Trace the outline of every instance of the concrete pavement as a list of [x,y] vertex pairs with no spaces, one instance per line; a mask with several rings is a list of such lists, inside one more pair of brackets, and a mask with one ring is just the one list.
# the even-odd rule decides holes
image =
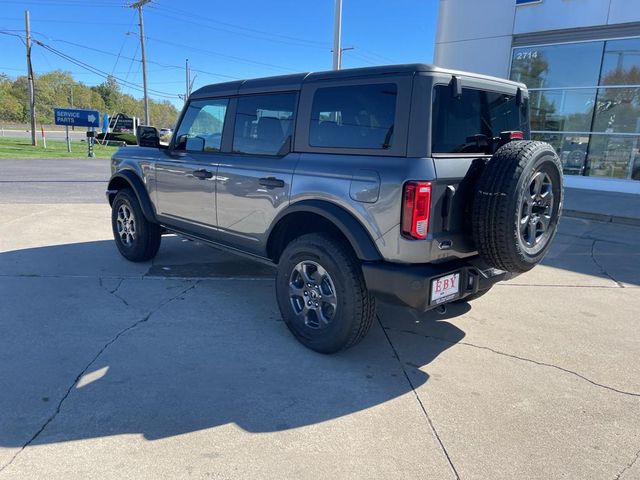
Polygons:
[[[640,338],[637,313],[640,307],[640,228],[565,217],[554,246],[542,265],[473,302],[450,306],[444,317],[380,304],[377,322],[361,345],[337,355],[323,356],[305,349],[294,340],[279,317],[269,269],[176,237],[166,237],[155,261],[135,265],[120,258],[111,239],[108,209],[101,194],[64,202],[64,187],[55,187],[46,204],[25,201],[19,188],[7,194],[3,184],[0,199],[0,445],[0,478],[462,478],[466,479],[561,478],[640,479]],[[91,174],[71,171],[54,179],[92,180]]]

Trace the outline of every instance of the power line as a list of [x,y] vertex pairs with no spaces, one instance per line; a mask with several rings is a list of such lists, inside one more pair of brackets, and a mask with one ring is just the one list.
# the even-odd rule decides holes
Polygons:
[[[41,32],[33,32],[46,39],[47,40],[66,44],[105,55],[117,57],[118,54],[93,47],[61,39],[52,38]],[[177,69],[184,70],[183,66],[167,64],[151,60],[147,60],[147,63],[159,66],[168,69]],[[239,77],[208,71],[191,69],[194,71],[208,75],[232,79],[238,79]],[[128,60],[140,62],[138,59],[122,55],[121,54],[120,58]],[[137,47],[139,50],[139,43]]]
[[269,41],[281,44],[285,44],[307,48],[311,48],[323,50],[327,50],[329,48],[325,45],[320,45],[312,43],[306,43],[306,41],[295,40],[291,40],[275,37],[271,34],[255,33],[257,34],[239,31],[235,31],[228,28],[212,26],[201,22],[188,19],[178,16],[171,15],[155,11],[157,7],[149,6],[153,9],[154,14],[165,18],[203,27],[209,29],[256,39]]
[[[138,85],[132,82],[113,76],[106,72],[68,55],[38,40],[33,39],[33,42],[38,45],[56,55],[78,66],[94,73],[106,79],[110,77],[134,90],[143,91],[143,89]],[[178,95],[153,89],[148,89],[157,96],[167,98],[179,98]]]
[[196,18],[198,20],[222,25],[239,30],[265,35],[265,36],[278,37],[283,39],[322,46],[325,48],[330,48],[327,43],[309,39],[275,33],[246,27],[239,25],[210,18],[184,10],[176,9],[172,6],[171,8],[160,6],[155,1],[151,8],[173,13],[177,13],[184,17]]
[[146,38],[152,41],[198,52],[208,55],[227,59],[233,61],[244,63],[252,64],[279,70],[291,72],[294,72],[298,70],[269,63],[251,60],[235,56],[209,50],[207,50],[182,44],[171,42],[147,36]]

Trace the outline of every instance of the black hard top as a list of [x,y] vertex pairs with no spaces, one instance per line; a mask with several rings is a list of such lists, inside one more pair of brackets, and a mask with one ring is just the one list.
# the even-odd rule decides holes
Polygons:
[[209,85],[202,87],[191,94],[190,98],[194,99],[243,94],[299,90],[303,83],[333,79],[344,79],[361,77],[393,75],[411,75],[421,72],[434,72],[455,75],[462,75],[513,84],[507,80],[476,74],[445,69],[429,64],[411,64],[389,65],[349,69],[301,73],[244,80],[239,80]]

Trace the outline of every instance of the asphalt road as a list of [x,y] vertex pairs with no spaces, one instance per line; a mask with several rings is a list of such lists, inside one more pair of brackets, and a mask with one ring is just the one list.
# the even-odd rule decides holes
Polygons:
[[[318,355],[297,344],[280,319],[269,269],[176,237],[166,237],[155,261],[135,265],[120,258],[111,239],[108,208],[101,193],[83,197],[83,203],[64,202],[64,190],[77,201],[74,180],[90,186],[104,176],[106,161],[81,171],[68,161],[18,166],[3,161],[0,206],[0,411],[0,478],[291,478],[640,479],[640,316],[640,228],[567,218],[544,264],[469,304],[452,305],[444,316],[379,305],[378,320],[365,340],[352,350],[331,356]],[[27,180],[53,181],[39,191]],[[21,185],[11,191],[4,188],[15,181]]]

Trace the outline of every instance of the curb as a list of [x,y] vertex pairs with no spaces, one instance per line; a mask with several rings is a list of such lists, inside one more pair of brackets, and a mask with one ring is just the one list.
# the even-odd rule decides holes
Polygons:
[[578,218],[603,222],[636,226],[640,227],[640,218],[636,218],[612,215],[568,209],[563,209],[563,216],[574,218]]

